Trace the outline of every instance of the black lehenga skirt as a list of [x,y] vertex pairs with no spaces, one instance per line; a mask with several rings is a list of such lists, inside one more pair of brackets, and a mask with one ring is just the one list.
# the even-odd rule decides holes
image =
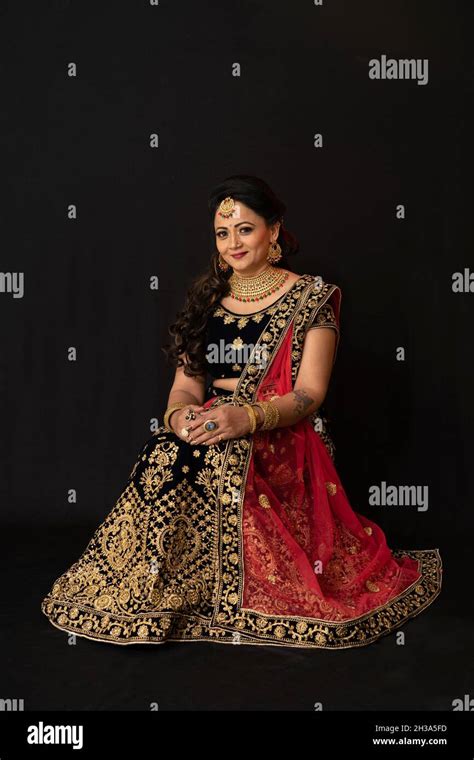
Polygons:
[[[63,630],[93,639],[119,644],[216,639],[232,642],[232,632],[210,628],[216,591],[219,529],[218,487],[226,441],[213,445],[192,446],[161,426],[145,443],[115,505],[97,529],[79,559],[55,581],[50,592],[42,601],[41,608],[52,624]],[[208,385],[205,400],[215,396],[217,404],[228,402],[233,393]]]

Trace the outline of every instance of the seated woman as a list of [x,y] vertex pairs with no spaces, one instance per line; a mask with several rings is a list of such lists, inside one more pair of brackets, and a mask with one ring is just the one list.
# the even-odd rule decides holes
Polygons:
[[120,644],[196,641],[336,649],[366,645],[397,628],[432,603],[441,588],[441,560],[437,549],[391,552],[380,527],[352,509],[333,463],[333,448],[322,407],[336,355],[339,338],[340,288],[315,275],[297,275],[288,268],[287,257],[298,250],[295,239],[283,228],[284,205],[261,179],[239,174],[218,186],[208,200],[215,247],[209,269],[192,284],[185,304],[170,332],[175,341],[164,349],[177,368],[163,424],[144,445],[118,501],[95,532],[80,558],[56,580],[42,604],[43,613],[60,629],[96,640]]

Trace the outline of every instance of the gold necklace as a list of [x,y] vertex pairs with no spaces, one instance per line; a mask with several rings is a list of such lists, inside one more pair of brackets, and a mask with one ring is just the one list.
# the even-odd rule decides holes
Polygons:
[[230,293],[231,297],[242,302],[250,302],[262,300],[280,289],[289,277],[289,272],[277,268],[273,266],[269,265],[265,270],[257,275],[245,277],[234,272],[228,280],[231,292]]

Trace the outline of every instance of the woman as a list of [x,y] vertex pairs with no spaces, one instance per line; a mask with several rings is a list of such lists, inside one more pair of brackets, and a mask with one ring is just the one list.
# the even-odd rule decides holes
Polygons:
[[296,274],[288,269],[287,258],[297,250],[296,241],[282,226],[285,207],[263,181],[245,174],[229,178],[212,192],[209,205],[214,250],[208,272],[196,280],[187,295],[186,305],[169,331],[175,341],[164,349],[177,368],[163,424],[143,446],[122,494],[75,564],[54,583],[41,608],[55,626],[88,638],[120,644],[208,640],[217,642],[335,649],[365,645],[390,632],[427,607],[438,595],[441,585],[441,560],[437,549],[390,552],[380,527],[352,510],[333,463],[333,448],[322,407],[335,359],[339,337],[340,289],[317,276]]

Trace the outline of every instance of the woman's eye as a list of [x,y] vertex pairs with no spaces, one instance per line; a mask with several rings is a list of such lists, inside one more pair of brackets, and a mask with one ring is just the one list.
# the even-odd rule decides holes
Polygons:
[[[243,231],[251,232],[252,230],[252,228],[248,227],[243,227],[245,228],[240,228],[239,232],[245,232]],[[220,237],[227,234],[225,231],[220,231],[217,233],[217,237]]]

